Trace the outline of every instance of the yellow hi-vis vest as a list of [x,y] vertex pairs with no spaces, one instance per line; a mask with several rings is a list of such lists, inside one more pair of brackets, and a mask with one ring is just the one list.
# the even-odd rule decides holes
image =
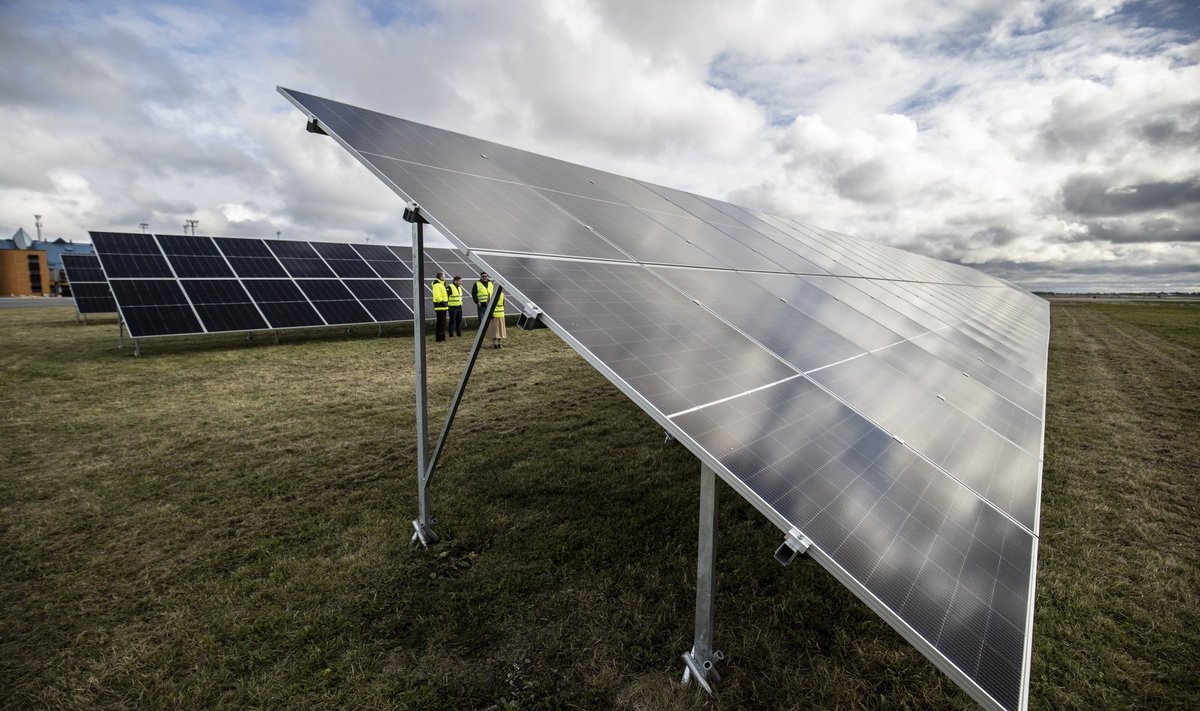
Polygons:
[[451,282],[446,285],[448,292],[448,305],[451,307],[462,307],[462,295],[463,291],[461,286],[457,286]]
[[432,283],[432,299],[435,311],[444,311],[448,310],[448,297],[445,282],[435,279]]
[[494,282],[490,282],[485,283],[481,281],[476,281],[473,286],[473,297],[475,301],[481,304],[486,304],[490,298],[491,292],[491,284]]
[[[491,298],[494,291],[494,282],[489,281],[486,285],[481,282],[477,282],[474,286],[476,295],[481,304],[485,305]],[[504,295],[502,291],[493,310],[493,317],[504,318]]]

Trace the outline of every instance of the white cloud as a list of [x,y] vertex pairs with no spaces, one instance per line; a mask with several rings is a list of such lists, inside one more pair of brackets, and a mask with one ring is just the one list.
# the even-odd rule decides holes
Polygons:
[[[1200,175],[1200,47],[1194,29],[1163,29],[1117,0],[914,2],[899,12],[880,0],[844,0],[838,3],[759,0],[750,3],[516,0],[504,3],[452,0],[386,8],[320,0],[306,7],[263,14],[235,5],[17,3],[0,10],[0,59],[15,69],[0,79],[0,101],[10,125],[0,140],[0,227],[28,225],[36,202],[50,224],[71,230],[170,225],[198,216],[204,231],[341,239],[406,240],[397,199],[331,141],[303,133],[301,116],[273,91],[279,84],[684,189],[786,212],[818,225],[1021,276],[1127,266],[1174,276],[1172,260],[1192,258],[1198,209],[1185,188]],[[1115,194],[1124,189],[1139,199],[1109,201],[1104,216],[1080,214],[1069,200]]]

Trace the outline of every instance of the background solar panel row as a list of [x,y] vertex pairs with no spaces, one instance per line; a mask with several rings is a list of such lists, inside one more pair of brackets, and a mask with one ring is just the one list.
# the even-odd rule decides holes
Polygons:
[[281,92],[406,199],[420,204],[428,220],[517,296],[544,311],[546,323],[782,529],[800,528],[842,580],[984,705],[1011,710],[1027,705],[1049,315],[1046,302],[977,271],[720,201],[574,164],[281,88]]
[[[132,337],[147,337],[292,328],[403,322],[411,320],[411,248],[205,236],[91,232],[97,255],[89,275],[101,278],[93,285],[111,290],[116,297],[108,311],[120,311]],[[429,279],[435,271],[464,272],[468,266],[453,250],[440,250],[428,260]],[[426,318],[433,318],[427,281]]]
[[62,258],[72,296],[78,313],[82,315],[117,313],[117,308],[112,293],[98,258],[92,254],[63,254]]

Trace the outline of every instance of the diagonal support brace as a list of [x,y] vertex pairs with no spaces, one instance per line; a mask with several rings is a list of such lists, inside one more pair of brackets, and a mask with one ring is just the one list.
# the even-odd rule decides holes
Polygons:
[[478,324],[477,332],[471,351],[445,419],[442,429],[424,473],[424,480],[426,487],[433,477],[450,430],[474,367],[480,350],[485,339],[487,329],[494,317],[494,308],[502,292],[502,287],[497,285],[487,305],[484,320]]

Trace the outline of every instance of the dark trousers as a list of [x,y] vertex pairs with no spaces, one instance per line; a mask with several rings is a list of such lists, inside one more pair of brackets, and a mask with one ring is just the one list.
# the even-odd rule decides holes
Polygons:
[[443,310],[438,310],[434,312],[436,317],[435,334],[435,341],[442,341],[446,340],[447,311]]
[[463,310],[461,306],[451,306],[449,312],[448,335],[453,336],[462,336],[462,326]]
[[477,311],[478,317],[478,326],[482,326],[484,319],[486,308],[486,302],[476,302]]

